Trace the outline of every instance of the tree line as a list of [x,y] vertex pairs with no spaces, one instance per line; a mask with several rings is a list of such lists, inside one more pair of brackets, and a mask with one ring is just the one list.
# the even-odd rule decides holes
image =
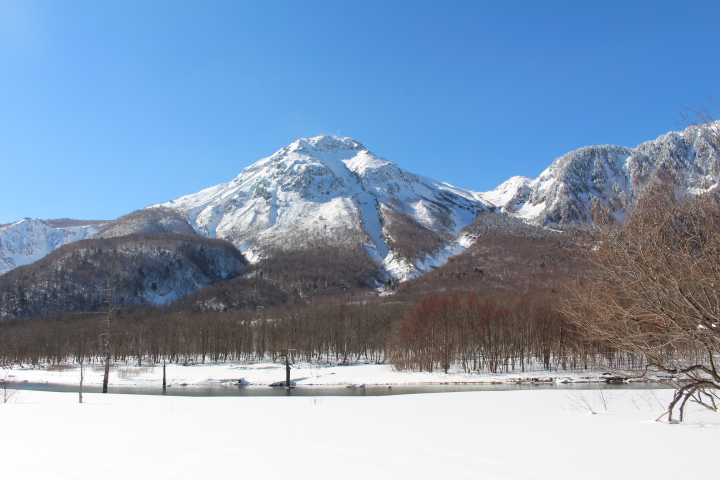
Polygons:
[[[414,303],[396,301],[393,297],[339,303],[330,298],[307,303],[257,309],[213,310],[193,311],[168,308],[123,307],[112,314],[111,361],[124,364],[169,362],[182,363],[273,361],[285,349],[292,348],[295,361],[319,363],[389,363],[400,369],[429,371],[459,369],[466,372],[503,372],[545,369],[585,369],[606,361],[618,367],[633,365],[634,358],[604,347],[601,343],[584,341],[575,327],[559,310],[560,294],[544,291],[513,297],[482,297],[469,293],[449,296],[430,294]],[[102,363],[105,353],[103,339],[106,316],[105,312],[69,313],[0,322],[0,362],[7,364],[37,365],[61,363]]]
[[[389,340],[397,318],[402,315],[406,305],[395,302],[339,303],[316,303],[255,310],[245,309],[222,311],[179,311],[170,309],[130,307],[118,310],[112,320],[112,360],[119,363],[166,362],[188,363],[273,360],[281,350],[292,347],[296,361],[345,363],[360,361],[382,363],[389,360],[392,344]],[[104,331],[104,312],[88,313],[70,313],[0,322],[0,362],[7,364],[41,365],[67,362],[78,363],[101,362],[103,351],[101,337]]]
[[600,342],[587,341],[563,313],[561,295],[551,292],[537,292],[513,297],[480,297],[473,293],[448,296],[427,295],[418,303],[409,308],[399,325],[394,361],[399,367],[428,371],[441,370],[445,372],[458,365],[464,372],[489,372],[493,373],[534,370],[581,370],[603,364],[621,368],[635,365],[639,359],[632,355],[624,355]]

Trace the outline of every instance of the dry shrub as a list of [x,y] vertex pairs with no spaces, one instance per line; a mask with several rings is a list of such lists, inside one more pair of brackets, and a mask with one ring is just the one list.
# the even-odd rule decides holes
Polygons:
[[120,379],[127,379],[149,373],[151,373],[154,371],[154,367],[144,366],[140,367],[130,366],[126,366],[122,367],[117,367],[117,373]]
[[66,364],[50,364],[52,365],[46,365],[45,370],[51,372],[62,372],[69,371],[75,368],[75,366],[74,365]]

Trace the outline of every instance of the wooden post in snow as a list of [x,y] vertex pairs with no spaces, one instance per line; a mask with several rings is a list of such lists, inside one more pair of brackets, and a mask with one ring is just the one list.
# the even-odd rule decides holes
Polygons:
[[290,389],[290,372],[289,355],[286,355],[285,359],[286,373],[286,389]]
[[286,353],[280,355],[285,357],[286,377],[286,382],[285,386],[288,391],[291,387],[290,378],[290,364],[289,360],[290,356],[290,352],[295,350],[296,349],[292,349],[288,348],[289,349],[282,350]]
[[138,367],[142,367],[142,357],[143,353],[142,349],[143,339],[143,330],[141,325],[139,334],[138,353]]

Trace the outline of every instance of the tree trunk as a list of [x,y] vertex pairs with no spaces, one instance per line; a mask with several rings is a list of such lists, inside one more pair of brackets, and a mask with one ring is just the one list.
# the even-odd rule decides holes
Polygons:
[[115,259],[113,259],[111,268],[110,279],[108,283],[108,307],[106,321],[106,327],[104,343],[105,351],[105,363],[102,393],[107,393],[108,387],[111,352],[110,346],[111,338],[111,325],[112,315],[114,308],[114,298],[115,284],[114,280],[115,272]]
[[79,403],[82,404],[83,402],[83,383],[84,375],[83,364],[81,360],[80,365],[80,372],[79,393]]
[[107,393],[108,391],[109,376],[110,364],[110,357],[111,357],[109,345],[107,345],[105,349],[106,349],[105,361],[104,372],[103,382],[102,393]]

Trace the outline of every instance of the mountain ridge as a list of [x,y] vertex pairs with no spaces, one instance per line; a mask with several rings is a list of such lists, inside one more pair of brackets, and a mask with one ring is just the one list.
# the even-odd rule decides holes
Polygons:
[[520,218],[536,225],[552,225],[586,224],[591,222],[590,211],[595,203],[601,203],[616,210],[618,218],[622,220],[623,215],[648,184],[662,171],[669,174],[691,194],[697,194],[717,188],[720,175],[720,149],[707,129],[693,126],[679,132],[669,132],[653,140],[644,142],[635,148],[607,145],[584,147],[561,156],[536,178],[523,181],[510,179],[491,191],[483,194],[483,198],[497,206],[503,213]]
[[84,239],[116,237],[136,233],[178,233],[230,240],[252,263],[261,260],[266,252],[310,247],[319,239],[362,246],[383,271],[377,281],[396,280],[402,281],[426,273],[467,248],[471,241],[462,231],[481,212],[496,212],[539,226],[567,226],[588,224],[591,207],[598,202],[612,205],[620,216],[659,170],[672,171],[691,194],[716,189],[720,172],[720,153],[701,128],[691,127],[679,132],[670,132],[632,148],[610,145],[584,147],[561,156],[536,178],[514,176],[488,193],[463,189],[411,173],[366,149],[363,144],[351,138],[324,135],[297,140],[249,166],[232,180],[168,202],[155,204],[110,221],[48,220],[25,219],[0,226],[0,274],[37,260],[65,244]]

